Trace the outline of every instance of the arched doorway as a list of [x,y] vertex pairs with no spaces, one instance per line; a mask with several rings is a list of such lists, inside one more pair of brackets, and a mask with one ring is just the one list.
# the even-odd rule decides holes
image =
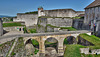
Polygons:
[[45,56],[48,57],[56,57],[58,52],[58,40],[55,38],[51,37],[46,39],[44,44],[45,46]]

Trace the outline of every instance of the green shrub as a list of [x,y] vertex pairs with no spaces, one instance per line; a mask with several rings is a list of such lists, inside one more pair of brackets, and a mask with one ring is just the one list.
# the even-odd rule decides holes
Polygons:
[[25,28],[24,26],[24,33],[28,33],[27,30],[26,26]]
[[11,56],[12,54],[12,56],[17,54],[13,52],[12,52]]
[[64,44],[68,44],[67,38],[64,39]]
[[29,29],[28,32],[31,33],[37,33],[36,29]]
[[27,12],[24,14],[38,14],[38,11],[33,11],[35,12]]
[[31,40],[33,45],[39,45],[38,41],[37,41],[33,39],[34,40]]
[[34,54],[37,54],[39,51],[40,50],[35,49]]

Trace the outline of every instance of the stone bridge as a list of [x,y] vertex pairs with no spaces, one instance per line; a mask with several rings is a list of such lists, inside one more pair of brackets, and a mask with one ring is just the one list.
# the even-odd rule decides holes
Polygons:
[[24,41],[24,44],[26,44],[26,42],[30,39],[34,39],[38,41],[39,43],[39,50],[40,56],[43,55],[45,55],[45,44],[44,44],[47,39],[53,37],[51,38],[55,38],[58,42],[58,55],[61,56],[64,54],[64,50],[63,45],[64,39],[69,36],[72,36],[76,38],[79,34],[84,33],[88,33],[86,34],[91,35],[91,32],[83,30],[79,30],[81,31],[71,31],[61,32],[57,32],[45,33],[41,33],[27,34],[13,35],[4,36],[0,37],[0,44],[2,44],[4,42],[9,41],[9,39],[12,40],[10,39],[20,38],[18,37],[23,37]]

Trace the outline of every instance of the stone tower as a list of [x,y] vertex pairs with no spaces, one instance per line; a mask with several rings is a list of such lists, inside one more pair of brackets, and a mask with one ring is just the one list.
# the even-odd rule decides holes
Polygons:
[[0,36],[4,35],[3,34],[3,28],[2,23],[2,19],[0,17]]
[[42,6],[38,7],[38,16],[40,17],[41,16],[45,16],[44,11]]

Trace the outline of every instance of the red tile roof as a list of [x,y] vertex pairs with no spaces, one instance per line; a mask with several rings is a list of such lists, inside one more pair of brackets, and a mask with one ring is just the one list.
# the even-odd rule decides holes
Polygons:
[[93,2],[84,9],[89,8],[90,8],[98,6],[100,6],[100,0],[96,0]]

